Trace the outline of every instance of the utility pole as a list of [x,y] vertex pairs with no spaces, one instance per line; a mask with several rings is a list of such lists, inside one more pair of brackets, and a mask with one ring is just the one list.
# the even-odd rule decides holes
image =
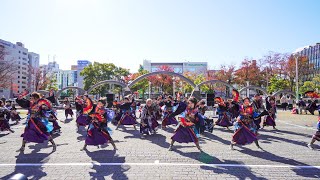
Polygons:
[[298,56],[296,53],[295,57],[296,67],[296,102],[300,101],[299,100],[299,90],[298,87],[299,89],[298,85],[299,81],[298,78]]

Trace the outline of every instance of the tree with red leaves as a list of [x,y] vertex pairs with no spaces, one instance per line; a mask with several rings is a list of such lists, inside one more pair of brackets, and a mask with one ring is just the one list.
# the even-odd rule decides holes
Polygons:
[[241,63],[241,65],[239,69],[235,71],[235,82],[240,85],[242,86],[246,86],[246,82],[249,81],[250,85],[259,85],[261,82],[262,78],[260,69],[257,64],[257,61],[252,59],[251,60],[247,59],[244,59]]
[[266,85],[264,86],[268,87],[272,78],[277,76],[282,77],[284,74],[285,70],[286,62],[288,58],[288,54],[286,53],[279,53],[270,51],[270,52],[261,59],[260,60],[261,77],[265,80],[260,84]]
[[4,57],[8,55],[9,54],[5,51],[5,47],[1,45],[0,46],[0,84],[0,89],[5,89],[15,87],[12,83],[12,81],[14,74],[17,70],[17,64],[15,60],[13,59],[11,59],[9,60]]
[[[173,86],[172,88],[173,83],[173,79],[172,76],[164,74],[160,74],[156,75],[148,77],[148,79],[151,83],[153,86],[157,86],[160,87],[161,91],[167,93],[171,93],[173,90]],[[174,69],[171,67],[167,65],[160,65],[156,71],[165,71],[174,72]]]
[[[290,83],[290,87],[291,91],[293,91],[295,86],[296,70],[296,60],[294,56],[290,56],[285,63],[285,76],[289,79]],[[298,59],[298,79],[301,80],[302,78],[306,78],[306,76],[310,74],[312,69],[314,65],[309,63],[308,58],[304,56],[299,56]],[[303,85],[303,83],[304,82],[300,81],[300,85]]]

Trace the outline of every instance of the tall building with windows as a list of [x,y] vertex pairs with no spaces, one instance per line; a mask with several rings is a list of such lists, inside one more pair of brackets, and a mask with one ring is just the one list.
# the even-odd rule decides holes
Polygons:
[[186,72],[190,72],[198,74],[205,74],[207,70],[208,64],[207,66],[207,62],[152,62],[149,60],[145,60],[144,59],[143,64],[144,69],[149,71],[150,72],[155,72],[160,70],[158,69],[162,66],[167,66],[171,68],[176,73],[182,74]]
[[73,70],[60,70],[56,73],[57,85],[58,85],[58,89],[62,89],[68,86],[76,86],[77,82],[77,71]]
[[91,64],[91,62],[87,60],[78,60],[77,63],[77,86],[81,88],[84,88],[83,79],[84,81],[83,76],[80,75],[80,73],[83,69]]
[[29,67],[29,77],[28,86],[30,87],[30,91],[32,92],[36,90],[35,86],[36,82],[35,83],[36,79],[36,74],[39,70],[40,66],[40,58],[39,54],[33,53],[34,52],[30,52],[28,53]]
[[14,43],[16,44],[0,39],[0,45],[4,47],[4,50],[6,53],[4,57],[4,61],[10,62],[14,63],[14,65],[16,68],[12,76],[11,87],[6,89],[0,89],[0,96],[3,97],[8,98],[12,98],[13,96],[17,96],[20,93],[25,89],[30,89],[30,74],[29,65],[30,67],[29,59],[28,54],[29,56],[28,50],[29,49],[25,48],[24,44],[20,42]]
[[315,75],[320,74],[320,43],[316,43],[315,45],[308,46],[301,48],[297,49],[293,54],[296,54],[303,57],[307,57],[308,59],[309,64],[311,64],[312,65],[310,71],[311,73],[307,75],[303,78],[303,81],[307,81],[312,80],[312,79]]

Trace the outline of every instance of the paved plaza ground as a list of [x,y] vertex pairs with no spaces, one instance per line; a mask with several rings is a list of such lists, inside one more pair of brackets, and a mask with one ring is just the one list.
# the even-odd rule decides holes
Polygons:
[[[20,147],[22,138],[20,136],[24,128],[22,124],[12,126],[16,132],[12,134],[0,133],[0,179],[7,179],[15,173],[22,173],[33,179],[151,179],[314,179],[320,179],[320,146],[316,145],[317,150],[311,150],[306,147],[316,129],[317,116],[307,115],[293,115],[288,112],[278,111],[277,130],[267,127],[260,131],[259,141],[261,146],[264,150],[260,150],[253,145],[238,147],[233,151],[229,150],[230,140],[233,132],[216,126],[213,133],[205,133],[200,139],[200,144],[204,152],[200,153],[194,144],[175,144],[174,151],[168,151],[170,139],[175,127],[170,127],[165,130],[159,129],[157,134],[141,140],[139,130],[134,130],[132,126],[120,127],[118,131],[111,125],[113,132],[112,136],[119,150],[114,151],[111,144],[100,148],[89,146],[87,151],[80,151],[83,145],[86,132],[85,127],[77,131],[75,120],[69,119],[64,122],[59,122],[62,127],[62,133],[54,137],[57,145],[57,152],[51,153],[52,148],[50,143],[38,144],[31,143],[26,146],[25,154],[21,154],[15,151]],[[64,121],[64,112],[59,110],[58,118]]]

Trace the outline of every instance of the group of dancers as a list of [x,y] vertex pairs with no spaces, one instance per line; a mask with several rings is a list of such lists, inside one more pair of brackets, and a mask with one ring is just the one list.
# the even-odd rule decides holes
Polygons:
[[[269,95],[265,100],[266,107],[263,104],[263,100],[259,94],[255,94],[253,102],[248,98],[245,98],[240,101],[238,91],[232,90],[233,98],[226,101],[219,97],[214,98],[217,105],[218,120],[214,122],[205,116],[205,113],[208,108],[203,100],[198,101],[195,97],[185,98],[178,94],[175,100],[171,95],[160,96],[156,99],[147,99],[145,106],[140,106],[131,95],[127,96],[120,102],[114,101],[109,105],[104,98],[95,102],[86,95],[79,96],[75,98],[76,115],[76,122],[79,129],[82,126],[87,127],[86,138],[82,150],[86,150],[87,146],[98,146],[110,143],[116,151],[117,149],[112,136],[112,131],[108,124],[111,123],[115,125],[117,130],[121,126],[133,126],[134,130],[139,124],[140,128],[141,138],[149,135],[156,134],[158,128],[165,129],[172,125],[176,128],[171,138],[169,150],[173,150],[175,142],[182,143],[194,143],[200,152],[202,150],[199,143],[200,134],[206,131],[211,132],[214,126],[220,126],[228,128],[234,125],[234,132],[231,139],[230,148],[233,151],[235,145],[245,145],[253,143],[259,148],[261,148],[258,142],[258,130],[267,126],[272,126],[275,130],[276,108],[275,98]],[[61,127],[58,124],[56,111],[51,104],[55,103],[55,98],[53,93],[49,93],[47,98],[36,92],[32,92],[28,101],[26,97],[29,91],[25,91],[17,98],[16,102],[23,108],[28,109],[26,124],[22,137],[22,146],[18,151],[23,152],[27,142],[42,143],[46,141],[51,142],[53,148],[52,152],[56,151],[56,145],[52,136],[53,132],[59,132]],[[6,130],[13,132],[10,128],[8,121],[9,112],[0,103],[0,123],[1,131]],[[73,117],[72,107],[70,102],[67,98],[64,102],[65,114],[66,119],[69,115]],[[312,142],[307,145],[311,148],[313,143],[320,138],[319,131],[313,137]]]

